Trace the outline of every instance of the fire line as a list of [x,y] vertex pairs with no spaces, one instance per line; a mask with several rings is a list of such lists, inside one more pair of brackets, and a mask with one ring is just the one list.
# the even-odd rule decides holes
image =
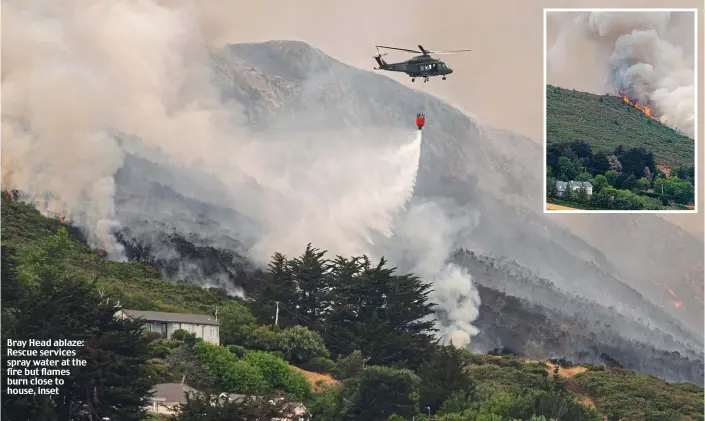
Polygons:
[[624,102],[630,105],[639,110],[645,115],[651,119],[656,120],[652,115],[652,111],[650,107],[645,105],[641,105],[637,102],[635,101],[631,101],[627,96],[623,95],[622,94],[622,98]]

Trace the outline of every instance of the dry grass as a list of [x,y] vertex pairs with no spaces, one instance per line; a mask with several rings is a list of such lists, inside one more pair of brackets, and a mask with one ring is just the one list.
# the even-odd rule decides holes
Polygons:
[[581,209],[573,208],[561,205],[550,203],[546,203],[546,209],[549,210],[566,210],[581,211]]
[[[561,377],[565,378],[569,378],[574,376],[577,374],[582,373],[587,371],[587,368],[580,366],[575,366],[568,368],[560,367],[559,365],[557,374]],[[546,361],[547,370],[549,374],[553,374],[555,365]]]
[[333,378],[328,374],[324,374],[313,372],[307,371],[294,366],[291,366],[296,370],[304,375],[311,385],[314,392],[316,392],[326,387],[339,384],[339,381]]

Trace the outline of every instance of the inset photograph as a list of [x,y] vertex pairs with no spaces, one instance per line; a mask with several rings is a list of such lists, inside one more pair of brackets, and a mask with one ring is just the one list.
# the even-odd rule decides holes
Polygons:
[[545,212],[696,212],[697,148],[697,9],[544,9],[545,135]]

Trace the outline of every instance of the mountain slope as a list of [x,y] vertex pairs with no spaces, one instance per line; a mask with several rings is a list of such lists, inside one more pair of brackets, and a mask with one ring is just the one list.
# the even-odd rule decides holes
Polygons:
[[[351,133],[364,133],[359,141],[385,145],[392,141],[388,133],[400,133],[405,137],[416,132],[412,121],[417,112],[425,111],[428,121],[420,151],[420,160],[412,204],[432,202],[445,211],[473,217],[474,226],[448,232],[450,247],[463,248],[482,256],[500,256],[551,282],[556,289],[578,295],[660,332],[645,339],[643,329],[624,329],[624,340],[645,340],[659,349],[697,356],[702,348],[702,271],[693,270],[702,264],[702,243],[656,217],[638,216],[580,216],[575,223],[591,232],[610,233],[589,242],[556,224],[541,212],[541,148],[522,136],[483,126],[435,97],[408,88],[381,75],[352,68],[301,42],[269,42],[234,45],[213,52],[210,63],[222,101],[243,116],[232,136],[255,136],[286,146],[289,135],[315,139],[304,146],[317,147],[316,141],[331,149],[345,147],[344,137]],[[253,213],[271,211],[258,205],[258,199],[276,208],[281,191],[259,184],[264,181],[235,172],[237,165],[228,166],[229,155],[215,171],[226,171],[247,194],[234,195],[214,177],[160,158],[156,151],[135,152],[141,142],[122,133],[117,136],[125,155],[115,175],[115,212],[123,228],[120,237],[130,258],[156,264],[169,279],[228,287],[233,295],[248,291],[249,274],[258,269],[248,259],[252,247],[267,228],[254,222]],[[553,319],[576,313],[575,302],[555,299],[538,281],[530,288],[517,288],[510,292],[530,304],[558,313]],[[487,346],[507,340],[507,330],[486,340]],[[682,297],[680,306],[673,307],[669,290]],[[282,149],[305,160],[307,150]],[[319,156],[303,165],[329,164]],[[299,209],[275,209],[282,218]],[[388,173],[383,183],[395,183],[397,174]],[[504,287],[489,280],[484,282],[497,292]],[[220,153],[204,145],[197,153]],[[485,323],[482,328],[489,334],[494,327]],[[276,148],[264,148],[262,153],[274,153]],[[317,204],[312,197],[301,205]],[[313,241],[305,235],[296,242]],[[617,242],[620,248],[607,249]]]
[[[264,132],[307,130],[371,129],[377,127],[411,128],[416,112],[425,111],[427,118],[415,194],[417,198],[448,199],[461,208],[476,210],[480,215],[480,222],[473,232],[458,240],[458,245],[486,254],[505,256],[550,279],[560,287],[575,291],[593,299],[604,299],[604,292],[623,282],[640,292],[659,307],[688,324],[694,334],[702,338],[702,303],[694,297],[702,297],[702,274],[695,276],[693,283],[679,268],[694,268],[702,259],[702,242],[687,235],[670,223],[649,215],[630,215],[628,224],[621,215],[581,215],[574,220],[590,231],[608,232],[631,246],[609,255],[600,251],[612,241],[609,237],[590,244],[548,219],[542,212],[542,194],[541,147],[522,136],[483,126],[437,98],[412,90],[384,76],[350,67],[303,43],[284,41],[231,45],[214,54],[214,64],[218,72],[216,79],[225,96],[245,106],[245,112],[253,127]],[[677,309],[671,305],[669,292],[657,279],[668,279],[670,288],[683,297],[683,305]],[[656,248],[667,243],[679,250],[671,252]],[[645,314],[643,319],[659,319],[657,315]],[[659,244],[654,244],[653,238],[660,238]]]
[[626,148],[642,147],[653,153],[657,164],[673,168],[684,166],[693,167],[695,160],[694,140],[646,116],[642,111],[627,103],[620,97],[579,92],[549,85],[546,89],[546,134],[548,143],[581,140],[592,146],[594,151],[602,151],[610,155],[619,144]]

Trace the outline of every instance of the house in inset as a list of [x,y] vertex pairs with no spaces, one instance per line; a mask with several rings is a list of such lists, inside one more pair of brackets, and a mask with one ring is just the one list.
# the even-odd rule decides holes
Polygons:
[[116,316],[122,318],[127,318],[136,319],[140,318],[144,320],[144,329],[151,332],[158,332],[166,339],[171,338],[174,331],[181,329],[194,334],[199,338],[212,344],[219,345],[219,330],[220,324],[214,317],[207,315],[163,312],[143,311],[123,309],[118,312]]
[[581,188],[585,188],[588,196],[591,196],[593,192],[593,186],[590,182],[586,181],[583,182],[579,181],[571,181],[567,182],[561,181],[556,181],[557,196],[564,196],[566,188],[570,188],[576,194]]

